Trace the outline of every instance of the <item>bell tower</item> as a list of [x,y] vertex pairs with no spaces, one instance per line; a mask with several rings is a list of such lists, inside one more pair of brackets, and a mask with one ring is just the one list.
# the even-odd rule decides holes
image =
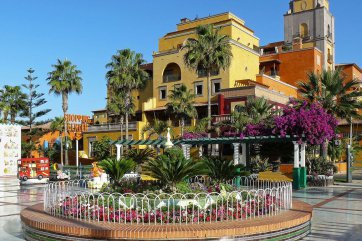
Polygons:
[[323,67],[327,70],[333,70],[335,66],[335,47],[334,16],[331,14],[330,9],[329,0],[294,0],[289,3],[290,6],[288,11],[284,16],[284,40],[286,45],[292,45],[293,42],[302,40],[302,48],[308,48],[315,47],[322,51],[324,57],[323,60]]

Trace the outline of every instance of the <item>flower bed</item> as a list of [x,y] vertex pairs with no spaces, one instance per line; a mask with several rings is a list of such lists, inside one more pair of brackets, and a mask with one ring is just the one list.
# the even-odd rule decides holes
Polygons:
[[69,186],[69,182],[62,185],[49,185],[45,192],[45,211],[52,215],[61,217],[81,219],[89,221],[102,221],[123,223],[146,224],[177,224],[213,222],[232,220],[241,220],[264,216],[276,215],[283,210],[288,210],[291,206],[291,194],[292,188],[290,183],[286,184],[281,184],[279,187],[267,188],[256,190],[244,190],[228,192],[223,189],[219,193],[215,192],[209,193],[192,193],[186,194],[174,193],[170,194],[164,193],[159,194],[149,193],[147,194],[93,193],[87,190],[82,190],[76,185]]

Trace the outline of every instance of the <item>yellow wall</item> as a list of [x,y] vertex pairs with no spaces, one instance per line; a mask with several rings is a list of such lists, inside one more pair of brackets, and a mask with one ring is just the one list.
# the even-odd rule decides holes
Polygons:
[[[159,87],[167,87],[167,96],[174,87],[179,84],[185,84],[188,89],[194,89],[194,82],[203,82],[203,96],[198,97],[194,100],[199,103],[207,103],[207,86],[206,77],[199,78],[193,69],[191,70],[186,67],[183,60],[184,50],[177,49],[189,38],[195,38],[194,29],[197,26],[203,24],[213,24],[221,27],[220,34],[228,35],[232,40],[232,52],[233,56],[230,68],[223,70],[221,69],[218,76],[212,76],[212,79],[221,79],[221,88],[230,88],[234,87],[235,81],[243,79],[250,79],[255,80],[256,76],[259,72],[259,53],[252,49],[259,46],[259,39],[255,37],[252,31],[243,25],[244,22],[230,13],[226,13],[205,18],[178,25],[178,31],[170,33],[159,40],[159,52],[154,55],[153,64],[153,74],[154,78],[153,89],[153,93],[156,100],[153,107],[160,107],[166,105],[169,100],[160,100]],[[181,80],[167,83],[163,83],[163,73],[166,67],[169,63],[176,63],[181,68]]]
[[[314,9],[314,6],[316,6],[316,1],[318,0],[294,0],[293,5],[293,10],[295,13],[298,12]],[[322,2],[321,0],[322,6],[323,6],[327,8],[329,11],[329,0],[323,0]]]

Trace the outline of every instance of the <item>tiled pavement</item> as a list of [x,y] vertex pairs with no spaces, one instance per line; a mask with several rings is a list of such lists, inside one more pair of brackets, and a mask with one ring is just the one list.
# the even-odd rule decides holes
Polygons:
[[23,240],[20,222],[20,211],[25,207],[33,205],[42,201],[43,199],[43,195],[42,186],[34,186],[20,187],[16,178],[2,177],[0,180],[0,241],[14,241]]
[[[362,186],[337,186],[330,188],[312,188],[302,191],[295,192],[294,197],[298,199],[309,203],[315,206],[314,214],[312,225],[312,234],[304,240],[336,240],[347,241],[362,240]],[[41,202],[43,197],[42,186],[19,187],[17,180],[14,178],[0,178],[0,241],[13,241],[22,240],[20,221],[19,214],[22,208]]]

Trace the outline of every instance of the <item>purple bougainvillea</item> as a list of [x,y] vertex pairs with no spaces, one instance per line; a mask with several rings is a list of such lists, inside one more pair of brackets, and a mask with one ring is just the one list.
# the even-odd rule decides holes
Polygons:
[[265,136],[270,135],[272,134],[272,130],[269,126],[268,128],[264,123],[260,123],[258,124],[247,124],[243,133],[243,136]]
[[185,134],[184,132],[183,139],[193,139],[204,138],[208,136],[208,134],[203,132],[199,133],[195,132],[186,132]]
[[304,136],[308,143],[315,145],[323,144],[326,140],[330,140],[335,137],[335,130],[337,126],[337,121],[335,117],[329,114],[319,105],[314,103],[309,106],[305,101],[301,106],[297,106],[295,101],[291,100],[291,105],[284,108],[283,115],[275,118],[275,127],[272,134],[284,136],[289,135],[296,135],[301,138]]

